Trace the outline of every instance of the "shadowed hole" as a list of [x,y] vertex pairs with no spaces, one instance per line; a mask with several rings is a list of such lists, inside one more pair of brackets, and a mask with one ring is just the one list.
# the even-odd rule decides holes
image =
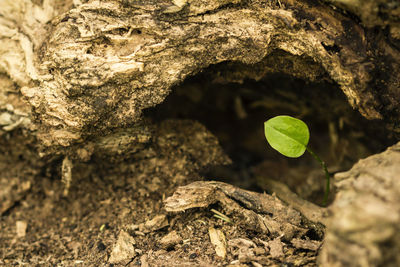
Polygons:
[[351,108],[340,88],[325,75],[316,81],[312,82],[279,72],[267,74],[257,81],[253,79],[242,79],[235,76],[240,71],[252,72],[252,66],[229,62],[211,66],[200,73],[187,79],[175,88],[162,104],[146,111],[145,115],[156,121],[172,118],[197,120],[206,126],[219,140],[222,147],[233,161],[233,165],[213,167],[203,173],[207,179],[224,181],[248,189],[259,191],[268,191],[263,185],[263,178],[273,179],[285,183],[295,192],[304,198],[317,203],[322,203],[324,183],[324,174],[319,164],[307,153],[296,159],[287,158],[272,149],[265,140],[263,122],[276,115],[288,115],[302,119],[310,128],[310,146],[327,164],[329,171],[333,173],[347,170],[360,159],[382,151],[388,146],[396,142],[381,121],[369,121]]

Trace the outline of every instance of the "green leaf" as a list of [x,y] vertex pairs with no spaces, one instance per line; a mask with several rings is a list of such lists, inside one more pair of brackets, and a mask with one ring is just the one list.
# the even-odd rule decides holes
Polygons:
[[309,130],[307,125],[302,121],[298,119],[288,116],[277,116],[270,119],[264,123],[265,132],[265,136],[270,146],[282,154],[288,157],[295,158],[299,157],[304,154],[308,144],[309,140]]

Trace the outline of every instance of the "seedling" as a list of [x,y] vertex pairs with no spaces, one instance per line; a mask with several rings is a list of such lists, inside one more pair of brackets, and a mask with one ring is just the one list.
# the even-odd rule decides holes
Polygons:
[[224,221],[228,223],[233,223],[231,219],[229,217],[222,213],[214,209],[211,209],[211,210],[214,214],[213,216]]
[[303,155],[306,150],[319,162],[325,172],[326,182],[325,192],[323,202],[324,207],[327,203],[330,189],[330,175],[327,169],[325,162],[320,159],[307,145],[308,145],[310,133],[307,125],[302,121],[290,116],[282,115],[270,119],[264,123],[265,136],[270,146],[285,156],[292,158],[297,158]]

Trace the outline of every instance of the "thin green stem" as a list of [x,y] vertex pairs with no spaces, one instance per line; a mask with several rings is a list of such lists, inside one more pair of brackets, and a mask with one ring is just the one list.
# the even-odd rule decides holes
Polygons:
[[307,151],[319,162],[323,169],[325,173],[326,179],[325,193],[324,194],[323,205],[326,206],[327,204],[328,199],[330,190],[330,179],[331,177],[327,169],[325,162],[320,159],[312,150],[307,147],[306,146]]

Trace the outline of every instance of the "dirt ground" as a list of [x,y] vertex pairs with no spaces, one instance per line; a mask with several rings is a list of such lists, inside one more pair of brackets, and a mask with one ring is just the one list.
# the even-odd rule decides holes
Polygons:
[[[141,155],[141,160],[116,164],[98,163],[79,164],[73,168],[74,180],[67,196],[63,196],[63,185],[58,178],[61,161],[55,161],[51,167],[35,166],[35,161],[22,155],[8,155],[9,162],[2,161],[1,169],[3,186],[0,192],[3,199],[10,199],[10,195],[14,196],[8,205],[3,202],[2,208],[0,240],[0,265],[5,266],[23,265],[28,266],[211,266],[235,265],[246,264],[252,266],[315,266],[317,250],[315,246],[312,250],[297,247],[289,242],[280,241],[280,237],[274,237],[250,228],[243,216],[228,214],[232,223],[215,218],[211,208],[224,213],[224,208],[217,204],[202,208],[196,208],[182,213],[166,213],[162,200],[172,194],[176,186],[167,179],[172,175],[177,176],[182,175],[183,169],[162,156],[155,157]],[[209,236],[211,227],[224,233],[229,249],[224,258],[217,255]],[[124,236],[128,236],[127,247],[122,244],[122,248],[114,252],[116,246]],[[316,240],[320,245],[321,236],[316,236],[309,232],[302,237]],[[183,161],[186,156],[178,153],[174,158]],[[194,173],[185,173],[194,180],[200,178]],[[7,147],[3,142],[2,155],[7,155]],[[205,152],[209,153],[211,148],[206,148]]]

